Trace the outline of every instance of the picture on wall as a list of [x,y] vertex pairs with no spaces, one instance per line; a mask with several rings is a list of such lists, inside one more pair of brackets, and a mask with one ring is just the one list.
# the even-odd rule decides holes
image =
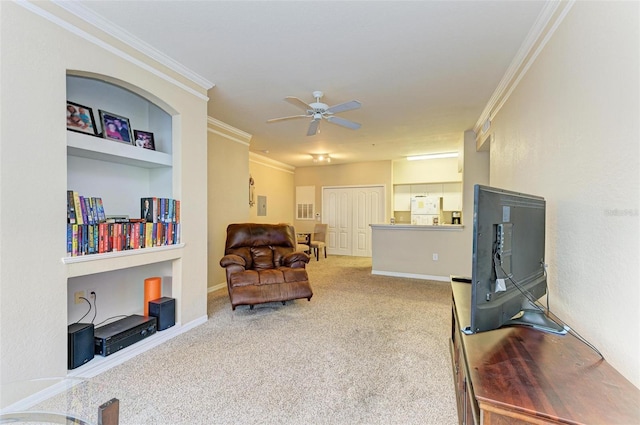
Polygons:
[[134,146],[141,147],[146,149],[155,150],[155,146],[154,137],[153,133],[139,130],[134,130],[134,140],[135,138]]
[[89,107],[73,102],[67,101],[67,129],[73,131],[93,135],[97,135],[96,125],[92,109]]
[[106,139],[117,141],[130,144],[132,143],[132,134],[129,119],[106,111],[100,110],[100,117],[103,130],[103,137]]

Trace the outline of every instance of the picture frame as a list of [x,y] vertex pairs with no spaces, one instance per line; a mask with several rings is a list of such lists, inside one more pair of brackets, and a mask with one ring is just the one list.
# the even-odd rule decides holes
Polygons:
[[134,140],[133,144],[138,147],[151,150],[155,150],[154,134],[151,132],[139,130],[134,130]]
[[130,123],[128,118],[109,112],[103,110],[99,110],[103,133],[103,138],[127,144],[133,144],[133,138]]
[[96,136],[98,134],[93,112],[92,108],[67,100],[67,130]]

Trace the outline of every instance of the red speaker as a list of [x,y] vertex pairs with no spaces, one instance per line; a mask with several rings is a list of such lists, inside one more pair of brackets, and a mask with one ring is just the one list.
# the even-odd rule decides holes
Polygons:
[[168,297],[162,297],[148,302],[149,316],[156,317],[157,321],[157,329],[159,332],[175,325],[175,299]]
[[68,326],[68,369],[74,369],[84,364],[93,359],[95,350],[94,345],[94,325],[91,323],[74,323]]

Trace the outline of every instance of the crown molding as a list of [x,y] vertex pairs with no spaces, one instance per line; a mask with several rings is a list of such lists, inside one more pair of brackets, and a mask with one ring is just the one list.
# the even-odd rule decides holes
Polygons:
[[207,131],[211,133],[219,135],[225,138],[247,146],[249,146],[252,135],[227,124],[221,121],[211,117],[207,117]]
[[118,40],[147,56],[166,67],[172,70],[206,90],[211,88],[215,85],[206,79],[153,47],[132,34],[126,30],[92,11],[77,1],[59,0],[51,0],[54,4]]
[[498,113],[529,69],[570,10],[576,0],[555,0],[546,2],[533,26],[484,109],[473,129],[476,135],[477,140],[484,139],[491,126],[491,122]]
[[258,154],[250,151],[249,154],[249,161],[258,164],[262,165],[279,170],[285,172],[293,174],[295,170],[295,167],[272,159]]
[[101,39],[83,30],[60,17],[47,11],[39,6],[30,1],[22,0],[18,0],[14,3],[49,21],[63,29],[82,38],[87,41],[153,74],[197,97],[208,102],[209,99],[206,95],[162,72],[156,68],[132,56]]

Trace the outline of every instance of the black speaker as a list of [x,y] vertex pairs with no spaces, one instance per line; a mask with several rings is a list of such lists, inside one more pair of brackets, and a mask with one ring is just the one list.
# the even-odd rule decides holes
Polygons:
[[68,326],[68,369],[74,369],[86,363],[90,360],[94,358],[94,325],[90,323],[75,323]]
[[149,316],[156,317],[157,321],[157,329],[159,332],[175,325],[175,299],[168,297],[163,297],[149,301],[148,305],[149,309]]

